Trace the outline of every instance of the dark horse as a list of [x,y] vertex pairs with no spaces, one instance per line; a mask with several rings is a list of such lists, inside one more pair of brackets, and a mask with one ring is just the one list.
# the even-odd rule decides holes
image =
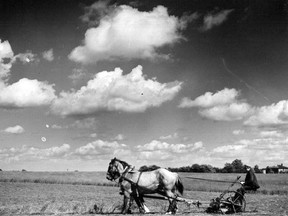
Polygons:
[[140,212],[144,213],[147,212],[147,208],[144,203],[143,195],[157,193],[164,196],[168,198],[169,204],[168,208],[167,213],[176,213],[177,207],[177,190],[182,196],[184,188],[180,178],[178,174],[168,171],[167,169],[161,168],[151,171],[140,172],[140,171],[134,169],[134,168],[124,161],[114,158],[109,164],[109,165],[106,177],[108,180],[115,181],[118,179],[121,188],[121,192],[124,196],[124,202],[123,206],[122,213],[128,213],[133,200],[135,200],[139,208]]

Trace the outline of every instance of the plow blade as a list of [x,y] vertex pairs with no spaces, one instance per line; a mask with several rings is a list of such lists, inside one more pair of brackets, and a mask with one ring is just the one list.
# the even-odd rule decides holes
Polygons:
[[158,199],[161,200],[168,200],[170,198],[175,200],[179,202],[184,202],[189,205],[193,205],[192,204],[197,206],[198,207],[202,204],[198,201],[193,200],[181,197],[177,197],[175,198],[163,196],[147,195],[143,195],[144,198]]

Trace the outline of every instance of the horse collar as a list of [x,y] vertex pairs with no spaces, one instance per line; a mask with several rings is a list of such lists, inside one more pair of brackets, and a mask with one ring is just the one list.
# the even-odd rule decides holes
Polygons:
[[127,180],[126,176],[127,174],[127,173],[131,172],[134,168],[135,167],[132,168],[131,166],[127,166],[123,172],[120,176],[119,178],[119,182],[120,184],[123,180]]

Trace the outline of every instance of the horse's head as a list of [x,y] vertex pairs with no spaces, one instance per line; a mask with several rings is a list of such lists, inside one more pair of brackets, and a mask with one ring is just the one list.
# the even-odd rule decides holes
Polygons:
[[119,160],[115,157],[115,158],[110,161],[106,175],[106,178],[111,181],[115,180],[119,178],[123,172],[125,167],[123,166],[127,166],[124,164],[128,164],[126,162]]

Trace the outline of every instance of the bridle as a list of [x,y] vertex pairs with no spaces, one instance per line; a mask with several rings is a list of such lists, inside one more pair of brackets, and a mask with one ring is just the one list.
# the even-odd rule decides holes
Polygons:
[[[109,165],[106,177],[108,180],[115,181],[118,179],[119,179],[119,184],[123,179],[130,170],[131,172],[131,166],[127,165],[124,169],[124,165],[120,162],[123,162],[115,158],[113,159],[112,159]],[[116,161],[120,163],[123,167],[123,171],[119,170],[119,166],[115,165],[115,163]]]

